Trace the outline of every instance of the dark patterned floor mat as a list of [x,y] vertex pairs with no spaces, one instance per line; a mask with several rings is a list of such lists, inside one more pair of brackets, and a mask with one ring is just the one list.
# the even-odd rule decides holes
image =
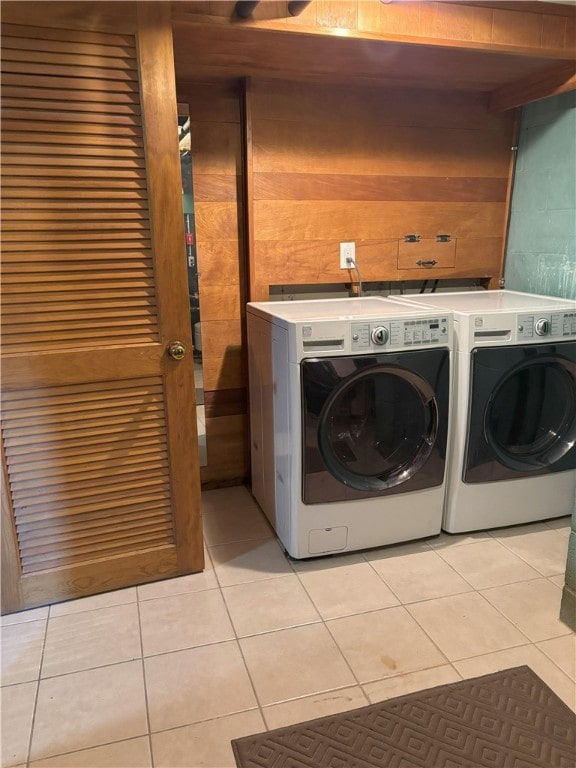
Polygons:
[[576,768],[576,716],[528,666],[522,666],[491,674],[414,693],[347,712],[329,716],[231,741],[238,768]]

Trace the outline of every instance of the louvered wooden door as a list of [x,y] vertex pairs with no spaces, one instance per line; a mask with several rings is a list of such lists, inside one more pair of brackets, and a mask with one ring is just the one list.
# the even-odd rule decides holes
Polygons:
[[[2,33],[2,204],[2,427],[5,486],[3,510],[3,612],[202,569],[203,559],[199,513],[199,481],[191,344],[183,240],[181,192],[171,34],[167,11],[158,4],[144,3],[132,35],[3,24]],[[178,338],[189,352],[180,362],[167,355],[167,345]]]

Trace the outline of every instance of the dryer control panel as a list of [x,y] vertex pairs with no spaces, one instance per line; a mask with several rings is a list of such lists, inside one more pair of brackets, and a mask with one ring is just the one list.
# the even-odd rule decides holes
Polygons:
[[366,351],[387,348],[401,348],[417,346],[438,345],[447,344],[449,340],[449,321],[447,316],[438,316],[406,320],[392,320],[352,322],[350,326],[352,351]]
[[557,312],[549,313],[544,312],[540,313],[520,314],[517,318],[517,337],[518,341],[540,340],[547,339],[563,339],[576,337],[576,312]]

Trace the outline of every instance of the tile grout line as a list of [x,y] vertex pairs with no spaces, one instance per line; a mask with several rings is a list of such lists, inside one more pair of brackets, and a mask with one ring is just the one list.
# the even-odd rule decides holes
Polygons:
[[[429,639],[437,649],[458,676],[463,680],[462,676],[456,668],[454,664],[457,660],[452,661],[444,652],[442,649],[430,635],[414,615],[408,610],[407,605],[414,605],[419,603],[417,602],[430,602],[428,601],[419,601],[412,603],[404,603],[400,601],[401,605]],[[490,605],[492,605],[473,585],[469,585],[472,587],[471,592],[478,594]],[[397,598],[400,599],[397,594],[387,582],[381,577]],[[470,591],[469,592],[456,593],[462,595],[470,594]],[[447,599],[456,595],[446,595]],[[486,654],[477,654],[480,655],[486,655],[489,653],[493,653],[495,651],[491,651]],[[457,575],[461,575],[454,569]],[[507,617],[503,617],[508,621],[510,621]],[[511,621],[510,623],[515,627],[515,625]],[[441,598],[430,598],[433,599],[443,599]],[[442,562],[446,562],[442,557]],[[451,567],[450,563],[446,563]],[[528,642],[531,642],[528,637]],[[476,658],[474,656],[469,658]],[[462,578],[467,581],[463,576]],[[525,633],[520,633],[525,635]]]
[[38,669],[38,675],[34,700],[33,712],[32,717],[26,757],[24,762],[27,767],[30,763],[33,738],[36,721],[37,710],[42,669],[44,658],[48,628],[51,611],[51,607],[49,604],[48,610],[42,643],[42,647],[40,661]]
[[[548,578],[554,576],[562,575],[561,573],[553,574],[544,574],[536,565],[532,564],[521,554],[515,551],[509,546],[504,541],[509,537],[502,537],[505,540],[495,539],[500,543],[510,552],[518,557],[530,567],[539,573],[542,578]],[[545,533],[548,531],[538,531],[537,533]],[[566,543],[566,551],[568,548],[568,540]],[[551,528],[546,530],[552,530]]]
[[[490,586],[478,587],[473,584],[465,575],[459,572],[455,566],[450,563],[439,551],[437,555],[463,579],[472,586],[474,590],[487,589],[491,588]],[[520,558],[517,558],[523,563],[533,570],[539,575],[535,576],[531,576],[528,578],[510,582],[506,582],[502,584],[492,585],[493,587],[504,586],[513,583],[519,583],[523,581],[527,581],[534,580],[541,577],[538,571],[535,569],[528,563]],[[475,542],[478,544],[483,543],[487,540],[480,542]],[[493,539],[494,542],[501,543],[497,540]],[[503,548],[509,552],[512,552],[506,548]]]
[[[410,674],[410,672],[403,673],[373,680],[364,683],[360,682],[350,665],[344,653],[338,644],[325,620],[323,619],[326,628],[344,659],[349,667],[352,674],[366,699],[369,705],[371,702],[363,686],[370,683],[402,676],[404,674]],[[420,625],[413,616],[409,613],[396,592],[384,580],[372,567],[372,569],[376,574],[390,590],[399,602],[398,606],[390,606],[387,608],[375,609],[378,610],[387,610],[390,608],[404,608],[405,612],[412,618],[419,627]],[[422,627],[420,627],[424,633],[430,640],[458,677],[462,680],[462,677],[447,657],[435,642]],[[367,613],[371,613],[376,611],[367,611],[362,614],[349,614],[352,616],[362,615]],[[340,618],[347,618],[347,616],[330,619],[330,621],[334,621]],[[302,585],[308,595],[309,594],[304,584]],[[421,670],[412,670],[412,672],[423,671]],[[365,561],[370,565],[370,561]]]
[[154,768],[154,755],[152,741],[152,736],[150,718],[150,713],[148,695],[145,662],[142,631],[142,625],[140,611],[140,603],[138,594],[138,590],[136,587],[136,602],[138,622],[139,638],[140,642],[141,662],[143,681],[146,712],[148,745],[150,756],[150,762],[151,768]]
[[[565,637],[571,634],[571,630],[567,626],[567,632],[561,635],[556,635],[552,637],[546,638],[536,641],[532,640],[528,635],[514,620],[509,617],[497,606],[490,602],[486,596],[479,590],[478,594],[507,621],[519,632],[527,638],[528,642],[538,650],[536,646],[536,642],[542,642],[560,637]],[[532,581],[536,581],[539,579],[533,579]],[[491,589],[499,589],[495,587]],[[520,647],[518,646],[510,646],[513,647]]]
[[299,572],[295,573],[303,589],[317,611],[321,619],[321,621],[329,635],[335,647],[344,661],[357,685],[362,692],[362,694],[366,700],[368,705],[370,702],[364,690],[360,681],[354,671],[348,659],[338,644],[333,634],[327,624],[326,619],[321,615],[320,611],[306,587],[300,578]]
[[[237,646],[252,689],[260,716],[267,730],[269,730],[267,726],[267,722],[264,716],[263,707],[258,696],[256,688],[242,648],[238,634],[230,613],[229,608],[224,595],[222,586],[213,560],[211,556],[210,549],[206,543],[211,560],[220,595],[226,611],[234,636],[235,641]],[[233,715],[238,713],[229,713]],[[254,711],[252,710],[244,710],[247,711]],[[225,717],[225,714],[220,717]]]
[[[448,597],[460,594],[466,594],[472,591],[476,591],[476,588],[452,566],[448,563],[434,550],[429,550],[440,556],[441,561],[450,567],[455,573],[458,576],[466,582],[470,588],[469,590],[465,590],[461,592],[450,593],[445,595],[438,595],[421,600],[405,601],[407,602],[402,601],[399,595],[386,580],[384,576],[378,572],[374,566],[372,565],[373,561],[367,561],[375,573],[392,592],[400,602],[401,605],[407,605],[419,602],[426,602],[431,600],[440,599],[443,597]],[[411,553],[415,555],[420,553]]]

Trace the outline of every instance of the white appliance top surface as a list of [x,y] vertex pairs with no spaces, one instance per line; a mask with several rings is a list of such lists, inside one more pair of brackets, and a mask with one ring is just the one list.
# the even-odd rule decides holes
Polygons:
[[358,297],[360,298],[311,300],[297,301],[258,302],[247,304],[249,312],[251,307],[277,318],[291,322],[316,320],[353,319],[364,317],[382,318],[386,316],[413,316],[430,315],[431,310],[423,306],[419,307],[396,303],[383,298],[373,297]]
[[403,298],[416,302],[421,306],[451,310],[466,313],[513,310],[550,309],[565,307],[576,307],[576,302],[566,299],[528,294],[504,290],[493,290],[491,291],[450,292],[421,295],[405,295]]

